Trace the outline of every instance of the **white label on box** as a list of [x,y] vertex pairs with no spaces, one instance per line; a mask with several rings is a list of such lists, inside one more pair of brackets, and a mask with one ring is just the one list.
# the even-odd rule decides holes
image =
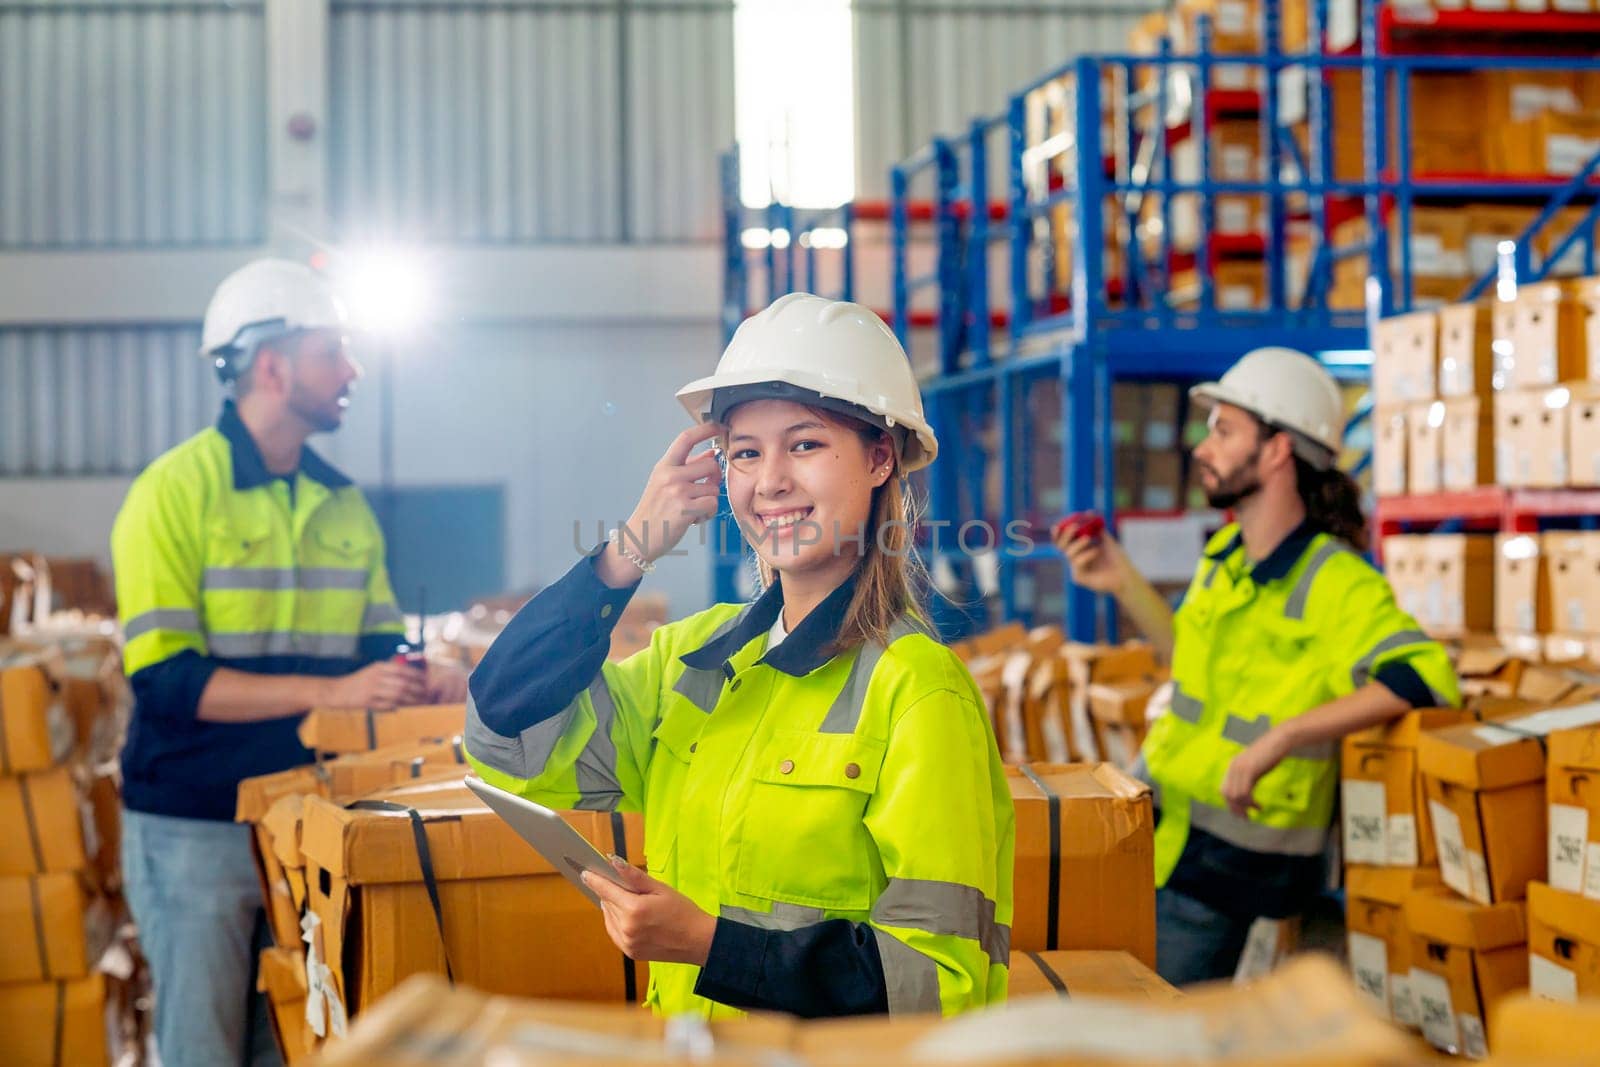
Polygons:
[[[1533,84],[1516,84],[1511,87],[1510,102],[1512,120],[1519,121],[1534,118],[1546,111],[1574,113],[1580,110],[1579,101],[1570,89]],[[1545,10],[1542,3],[1538,10]]]
[[1386,838],[1387,862],[1390,866],[1410,867],[1417,866],[1420,862],[1416,832],[1415,817],[1411,814],[1393,814],[1388,817]]
[[1217,292],[1217,301],[1218,307],[1224,310],[1249,310],[1256,307],[1256,297],[1254,288],[1250,286],[1222,286]]
[[1485,724],[1474,731],[1480,738],[1494,744],[1507,744],[1532,736],[1545,736],[1555,731],[1600,724],[1600,702],[1590,702],[1569,707],[1546,710],[1503,721],[1503,725]]
[[1586,808],[1572,805],[1552,804],[1549,808],[1548,872],[1550,887],[1566,892],[1581,893],[1585,883],[1584,873],[1588,831],[1588,812]]
[[1554,481],[1559,485],[1567,485],[1570,481],[1568,465],[1568,455],[1564,448],[1553,453],[1552,464],[1554,471]]
[[1227,234],[1248,234],[1251,230],[1250,203],[1234,200],[1228,200],[1219,204],[1217,210],[1217,232]]
[[1436,579],[1428,581],[1426,588],[1425,611],[1425,624],[1439,625],[1446,622],[1443,607],[1444,594],[1443,583]]
[[1547,173],[1558,176],[1568,176],[1576,174],[1593,155],[1600,151],[1600,139],[1583,137],[1570,134],[1549,134],[1546,139],[1546,165]]
[[1550,6],[1552,10],[1567,13],[1588,13],[1593,11],[1592,0],[1550,0]]
[[1163,452],[1175,449],[1177,445],[1177,429],[1175,425],[1164,423],[1150,423],[1145,426],[1143,436],[1146,449]]
[[1566,606],[1567,627],[1569,631],[1576,633],[1587,633],[1585,606],[1583,600],[1578,598],[1572,598],[1567,601]]
[[1445,884],[1464,896],[1472,896],[1472,887],[1467,868],[1466,850],[1459,818],[1454,812],[1436,800],[1430,800],[1429,805],[1441,870],[1441,877]]
[[1390,979],[1390,995],[1394,1021],[1404,1026],[1415,1029],[1421,1026],[1415,997],[1412,990],[1410,973],[1404,974],[1391,974]]
[[1236,983],[1253,980],[1264,976],[1274,970],[1279,960],[1283,929],[1283,921],[1261,917],[1254,920],[1247,935],[1247,939],[1233,977]]
[[1586,873],[1583,890],[1583,895],[1590,898],[1600,900],[1600,844],[1590,843],[1587,849]]
[[1479,903],[1488,904],[1492,903],[1492,894],[1487,873],[1486,861],[1484,855],[1471,849],[1466,849],[1466,859],[1471,890],[1468,895]]
[[1250,147],[1239,145],[1228,145],[1223,147],[1220,153],[1220,167],[1223,180],[1228,181],[1247,182],[1255,179],[1255,153]]
[[1471,1059],[1481,1060],[1487,1058],[1487,1048],[1484,1027],[1480,1018],[1474,1014],[1462,1013],[1457,1017],[1462,1038],[1462,1054]]
[[1346,779],[1341,782],[1344,834],[1343,844],[1346,862],[1362,864],[1384,865],[1388,860],[1385,836],[1387,812],[1386,790],[1383,782]]
[[1348,952],[1353,975],[1358,992],[1386,1017],[1390,1015],[1388,979],[1387,945],[1383,939],[1367,934],[1352,932],[1348,935]]
[[1457,1018],[1452,1006],[1449,985],[1445,978],[1427,970],[1413,968],[1411,972],[1411,988],[1417,1002],[1419,1021],[1426,1039],[1437,1048],[1452,1053],[1460,1051],[1460,1039],[1457,1028]]
[[1241,0],[1223,0],[1216,7],[1216,29],[1218,33],[1234,36],[1241,36],[1251,32],[1250,19],[1250,4]]
[[1576,973],[1536,953],[1530,953],[1529,986],[1531,994],[1544,999],[1566,1003],[1575,1003],[1578,998]]

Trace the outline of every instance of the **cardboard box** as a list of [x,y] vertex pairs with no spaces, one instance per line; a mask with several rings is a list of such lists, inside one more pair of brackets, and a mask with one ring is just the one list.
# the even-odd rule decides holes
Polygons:
[[1441,454],[1441,487],[1446,491],[1462,491],[1495,484],[1494,424],[1491,399],[1474,396],[1454,398],[1440,402],[1443,412],[1443,424],[1439,446]]
[[1341,775],[1343,855],[1347,863],[1401,867],[1431,866],[1438,861],[1417,756],[1418,739],[1423,732],[1466,720],[1468,713],[1452,709],[1428,709],[1409,712],[1387,723],[1346,735],[1341,744]]
[[302,721],[298,731],[299,738],[306,747],[321,753],[349,753],[430,741],[448,741],[462,734],[465,728],[465,705],[458,704],[405,707],[390,710],[323,708],[313,708]]
[[1481,723],[1463,723],[1421,735],[1418,752],[1444,883],[1464,896],[1483,904],[1522,899],[1529,881],[1546,879],[1548,857],[1545,740],[1551,733],[1600,723],[1600,703],[1576,703]]
[[1536,635],[1551,630],[1551,620],[1546,559],[1543,554],[1540,536],[1536,534],[1499,534],[1495,536],[1494,630],[1509,648],[1511,643],[1505,635]]
[[316,1041],[307,1024],[306,1003],[308,994],[304,953],[296,949],[279,947],[266,949],[260,954],[257,975],[257,990],[265,995],[268,1005],[270,1022],[283,1062],[291,1066],[303,1062],[316,1052]]
[[1383,408],[1379,407],[1373,413],[1373,475],[1374,491],[1380,496],[1397,496],[1406,494],[1408,468],[1406,414],[1406,408]]
[[1558,1002],[1575,1003],[1579,998],[1600,997],[1600,901],[1556,889],[1539,881],[1529,885],[1527,908],[1528,913],[1529,986],[1532,993]]
[[1559,1003],[1526,992],[1502,998],[1491,1012],[1491,1024],[1496,1035],[1495,1054],[1498,1062],[1539,1065],[1543,1067],[1576,1067],[1593,1063],[1594,1034],[1600,1031],[1600,999],[1584,999],[1575,1004]]
[[1373,390],[1375,402],[1381,406],[1401,405],[1434,400],[1437,395],[1437,315],[1430,311],[1422,311],[1380,320],[1374,334]]
[[1463,649],[1456,661],[1455,665],[1462,695],[1467,700],[1485,696],[1501,698],[1514,698],[1525,666],[1524,661],[1512,655],[1496,644]]
[[79,979],[90,974],[113,935],[113,916],[107,901],[89,891],[77,873],[64,872],[38,875],[0,878],[0,940],[10,947],[0,957],[0,983]]
[[1596,635],[1600,632],[1600,535],[1595,532],[1549,530],[1541,534],[1541,547],[1546,564],[1552,632],[1565,635]]
[[1151,511],[1171,511],[1182,507],[1183,476],[1181,455],[1175,451],[1163,452],[1146,452],[1143,458],[1142,480],[1139,507]]
[[1383,571],[1393,590],[1397,604],[1404,612],[1425,625],[1428,608],[1425,598],[1425,582],[1427,569],[1422,535],[1390,535],[1381,540],[1381,550]]
[[[1147,966],[1155,966],[1153,835],[1153,813],[1150,789],[1108,764],[1039,764],[1007,770],[1016,812],[1016,831],[1012,951],[1068,949],[1126,950]],[[1058,808],[1059,840],[1050,841],[1051,806]]]
[[1593,292],[1593,280],[1585,282],[1552,281],[1518,286],[1516,297],[1515,359],[1511,365],[1507,388],[1549,388],[1564,382],[1588,378],[1590,364],[1587,348],[1589,306],[1579,296],[1580,292]]
[[1147,732],[1146,711],[1152,696],[1169,677],[1165,670],[1140,677],[1090,685],[1087,695],[1097,748],[1102,757],[1124,769],[1130,768],[1136,760]]
[[1568,428],[1571,393],[1564,386],[1549,390],[1506,390],[1495,396],[1496,478],[1501,485],[1528,488],[1560,488],[1568,484]]
[[1407,896],[1404,906],[1406,921],[1412,931],[1411,993],[1416,1002],[1424,1035],[1437,1049],[1482,1060],[1497,1035],[1486,1026],[1493,1006],[1501,997],[1527,986],[1526,911],[1521,901],[1487,906],[1463,900],[1442,889],[1417,891]]
[[38,657],[24,656],[0,656],[0,775],[11,775],[48,768],[64,759],[72,750],[76,737],[75,725]]
[[1143,448],[1151,452],[1172,451],[1178,449],[1178,436],[1183,394],[1177,385],[1169,383],[1153,383],[1145,385],[1145,420],[1142,439]]
[[23,1065],[86,1065],[107,1063],[105,1012],[105,978],[97,973],[81,979],[59,982],[0,984],[0,1048],[5,1050],[8,1063]]
[[1573,486],[1593,487],[1600,486],[1600,387],[1592,383],[1574,383],[1566,387],[1571,394],[1567,425],[1568,435],[1568,480]]
[[1040,995],[1109,997],[1161,1002],[1183,999],[1183,994],[1161,978],[1150,968],[1124,951],[1092,951],[1018,952],[1011,956],[1008,999]]
[[[319,797],[305,797],[300,837],[310,908],[317,926],[307,959],[309,992],[335,998],[352,1014],[363,1011],[410,974],[445,972],[446,945],[456,980],[495,993],[621,1002],[644,993],[644,974],[618,952],[607,937],[599,910],[457,780],[386,789],[368,799],[403,806],[399,811],[353,810]],[[637,815],[569,811],[562,817],[602,851],[638,860],[643,842],[642,819]],[[407,809],[415,810],[423,821],[436,880],[443,925],[434,918]]]
[[1131,641],[1118,646],[1071,643],[1063,645],[1057,652],[1066,664],[1068,694],[1063,729],[1077,751],[1095,753],[1103,758],[1089,706],[1088,690],[1094,684],[1142,680],[1155,676],[1159,669],[1152,646],[1142,641]]
[[1437,493],[1442,489],[1443,443],[1446,408],[1441,400],[1408,406],[1406,413],[1408,469],[1407,481],[1409,494]]
[[1554,888],[1600,901],[1600,792],[1593,787],[1600,778],[1600,726],[1553,731],[1548,740],[1546,793],[1549,825],[1548,883]]
[[1412,892],[1440,885],[1436,867],[1380,867],[1353,865],[1345,869],[1347,948],[1352,974],[1358,992],[1383,1015],[1404,1026],[1419,1028],[1420,1018],[1410,989],[1411,953],[1411,931],[1405,919],[1404,901]]
[[1593,155],[1600,150],[1600,119],[1590,114],[1564,114],[1546,111],[1531,118],[1491,128],[1487,158],[1492,173],[1516,177],[1568,177],[1576,175]]
[[1422,591],[1423,614],[1416,617],[1424,629],[1435,636],[1454,637],[1487,630],[1494,622],[1493,597],[1495,570],[1495,547],[1493,539],[1486,534],[1423,534],[1421,541],[1425,567]]
[[1490,397],[1496,388],[1492,307],[1486,303],[1449,305],[1438,310],[1439,393],[1442,398]]
[[90,859],[85,846],[83,812],[70,767],[62,766],[53,769],[10,777],[0,777],[0,877],[81,870],[88,865]]

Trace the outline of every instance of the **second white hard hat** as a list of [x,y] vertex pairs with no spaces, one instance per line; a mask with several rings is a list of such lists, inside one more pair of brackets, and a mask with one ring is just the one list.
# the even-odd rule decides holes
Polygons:
[[1343,398],[1333,377],[1315,360],[1303,352],[1283,347],[1263,347],[1248,352],[1217,381],[1200,384],[1190,389],[1190,399],[1206,407],[1221,403],[1239,407],[1261,418],[1276,429],[1288,431],[1315,447],[1306,448],[1297,442],[1296,452],[1318,469],[1331,468],[1341,450],[1345,417]]
[[693,418],[721,420],[732,405],[755,399],[780,398],[842,412],[888,429],[899,443],[901,474],[927,466],[937,455],[939,445],[924,413],[920,391],[905,352],[892,331],[873,310],[858,304],[831,300],[806,293],[790,293],[739,325],[712,375],[692,382],[678,391],[677,397]]
[[217,288],[207,308],[202,329],[201,354],[212,358],[240,344],[241,336],[253,327],[281,327],[282,332],[323,328],[345,329],[347,319],[344,307],[327,281],[306,265],[283,259],[266,258],[255,260],[227,276]]

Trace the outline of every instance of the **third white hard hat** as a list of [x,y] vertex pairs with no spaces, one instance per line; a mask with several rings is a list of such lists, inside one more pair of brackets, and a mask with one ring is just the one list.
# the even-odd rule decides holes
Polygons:
[[207,308],[202,331],[201,354],[212,357],[236,345],[244,331],[251,327],[281,325],[283,332],[323,328],[343,329],[347,323],[344,307],[327,281],[306,265],[283,259],[266,258],[255,260],[227,276],[217,288]]
[[1341,450],[1345,417],[1343,398],[1336,382],[1324,367],[1305,353],[1284,347],[1263,347],[1248,352],[1217,381],[1200,384],[1190,389],[1190,399],[1206,407],[1222,402],[1249,411],[1277,429],[1287,430],[1318,447],[1310,449],[1296,448],[1303,458],[1322,469],[1332,466]]
[[777,397],[839,410],[888,429],[900,443],[902,474],[927,466],[937,456],[938,444],[924,413],[920,391],[905,352],[894,334],[876,313],[860,304],[830,300],[807,293],[790,293],[739,325],[713,375],[691,382],[676,395],[694,419],[721,419],[729,406],[746,400]]

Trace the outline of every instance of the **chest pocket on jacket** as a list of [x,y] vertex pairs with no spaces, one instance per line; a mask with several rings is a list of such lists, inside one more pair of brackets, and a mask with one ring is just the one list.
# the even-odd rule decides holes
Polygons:
[[876,789],[886,747],[882,742],[853,735],[784,731],[776,733],[757,757],[743,831],[735,888],[742,893],[772,900],[839,910],[866,910],[871,903],[877,854],[863,821],[867,804]]
[[347,568],[353,571],[360,571],[361,589],[365,588],[369,560],[374,544],[372,537],[366,531],[332,530],[317,529],[311,535],[307,565],[317,567]]
[[284,567],[290,561],[280,559],[269,516],[243,512],[214,516],[205,528],[204,568],[200,577],[204,624],[208,633],[253,633],[277,628],[283,621],[277,617],[285,603],[278,598],[278,586],[288,582],[293,571]]

